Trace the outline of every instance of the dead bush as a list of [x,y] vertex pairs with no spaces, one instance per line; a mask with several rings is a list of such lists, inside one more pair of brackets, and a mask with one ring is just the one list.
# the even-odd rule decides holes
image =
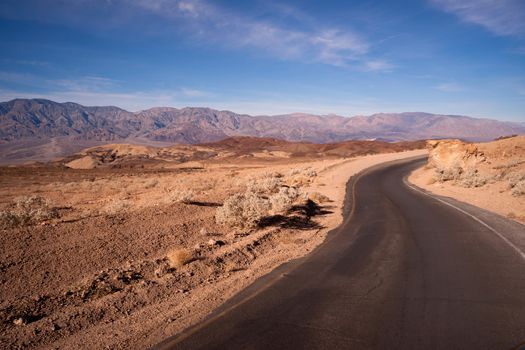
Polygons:
[[185,204],[189,203],[193,201],[195,196],[195,192],[192,190],[183,190],[181,191],[175,192],[171,194],[170,198],[172,202],[181,203],[185,203]]
[[215,217],[217,223],[237,227],[245,228],[254,227],[263,217],[267,216],[271,206],[269,200],[262,197],[255,193],[246,191],[248,192],[240,194],[235,194],[225,200],[222,207],[217,208]]
[[240,194],[235,194],[225,200],[222,207],[217,208],[215,217],[217,223],[242,228],[250,228],[256,226],[261,219],[267,216],[285,213],[298,199],[301,193],[298,188],[284,186],[279,188],[278,192],[266,196],[259,193],[248,190],[244,193]]
[[313,192],[308,194],[308,199],[309,199],[317,203],[324,203],[329,202],[331,201],[329,197],[318,192]]
[[517,182],[512,188],[511,192],[513,196],[517,196],[516,197],[525,195],[525,180],[520,180],[522,181]]
[[467,188],[477,187],[481,187],[493,180],[490,176],[480,174],[476,169],[464,169],[460,166],[454,165],[446,168],[438,168],[435,170],[433,178],[429,180],[429,184],[436,182],[440,182],[453,181],[457,185]]
[[281,187],[279,192],[269,197],[269,201],[271,206],[271,209],[269,213],[274,215],[284,213],[290,209],[295,202],[296,202],[300,195],[300,191],[296,188],[292,187]]
[[310,178],[316,177],[317,176],[317,172],[312,167],[309,167],[305,168],[294,168],[290,170],[290,175],[292,176],[296,176],[301,175]]
[[22,217],[18,215],[11,211],[6,210],[4,211],[0,211],[0,227],[3,228],[12,228],[18,226],[23,226],[27,221],[27,217],[24,216]]
[[461,186],[466,188],[479,187],[483,186],[489,182],[489,177],[481,175],[475,170],[469,170],[467,171],[462,173],[460,177],[456,179],[456,183]]
[[293,176],[300,174],[302,171],[302,169],[298,168],[292,168],[290,171],[290,175]]
[[259,194],[264,194],[277,193],[283,184],[282,178],[273,174],[264,174],[263,176],[249,180],[246,186],[247,192],[251,192]]
[[444,182],[459,179],[463,171],[463,169],[459,166],[451,166],[453,167],[443,168],[436,168],[434,174],[434,179],[439,182]]
[[305,169],[304,168],[303,174],[307,177],[312,178],[317,176],[317,172],[313,168],[309,167]]
[[101,210],[101,212],[106,214],[113,215],[124,213],[128,211],[133,207],[133,203],[127,200],[118,199],[114,199],[103,207]]
[[525,174],[519,173],[511,173],[507,175],[507,179],[509,187],[509,189],[511,189],[515,187],[519,182],[524,181],[525,181]]
[[15,199],[11,210],[5,210],[0,212],[0,225],[5,228],[35,224],[47,220],[59,217],[58,209],[52,205],[52,203],[40,196],[32,195],[31,196],[21,197]]
[[193,254],[190,250],[183,248],[177,248],[167,253],[167,258],[169,263],[172,268],[180,269],[180,268],[193,260]]

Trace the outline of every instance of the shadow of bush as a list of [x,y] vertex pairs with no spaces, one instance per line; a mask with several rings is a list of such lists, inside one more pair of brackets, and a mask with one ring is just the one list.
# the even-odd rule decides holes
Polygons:
[[273,226],[284,228],[298,229],[301,230],[318,229],[323,227],[318,223],[312,220],[312,217],[326,215],[332,213],[327,207],[321,206],[311,200],[307,200],[305,203],[294,206],[287,211],[286,215],[275,215],[267,216],[258,221],[258,226],[261,228]]

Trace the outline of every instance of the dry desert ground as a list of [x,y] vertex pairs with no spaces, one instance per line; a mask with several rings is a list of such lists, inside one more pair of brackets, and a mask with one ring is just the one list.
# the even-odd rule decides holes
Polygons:
[[342,209],[348,178],[366,168],[386,161],[426,154],[420,143],[390,146],[378,143],[348,144],[341,146],[286,144],[271,140],[233,139],[217,144],[197,147],[188,146],[160,149],[145,146],[113,145],[94,148],[53,163],[0,168],[1,241],[0,268],[0,343],[3,348],[46,348],[73,349],[86,348],[141,349],[151,346],[199,321],[242,289],[283,263],[306,255],[324,240],[328,232],[342,222]]

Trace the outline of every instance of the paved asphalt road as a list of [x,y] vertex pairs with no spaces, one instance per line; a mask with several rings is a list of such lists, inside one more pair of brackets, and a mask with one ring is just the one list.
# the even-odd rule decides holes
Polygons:
[[[482,224],[471,216],[407,186],[403,179],[412,169],[423,164],[420,159],[383,165],[366,172],[354,183],[355,199],[354,213],[348,215],[342,226],[330,234],[326,242],[306,258],[279,269],[243,293],[203,323],[178,336],[159,344],[160,349],[442,349],[522,349],[525,341],[525,258],[519,254],[519,244],[512,247],[512,238],[525,233],[524,227],[492,214],[450,200],[461,209],[483,219],[491,228]],[[510,237],[508,242],[497,234]]]

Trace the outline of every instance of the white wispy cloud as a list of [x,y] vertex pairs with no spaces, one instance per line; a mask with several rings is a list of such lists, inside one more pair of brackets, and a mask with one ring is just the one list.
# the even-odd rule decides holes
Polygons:
[[280,59],[307,62],[316,62],[330,65],[359,68],[363,66],[365,61],[372,61],[376,59],[371,52],[371,47],[380,44],[372,44],[364,34],[348,23],[336,25],[322,21],[290,5],[270,2],[264,5],[265,11],[264,16],[236,10],[225,2],[221,5],[217,2],[204,0],[70,0],[65,2],[61,0],[49,0],[45,2],[34,0],[23,2],[15,0],[5,0],[0,3],[0,14],[9,18],[41,21],[76,26],[88,22],[91,30],[97,30],[105,34],[124,29],[136,30],[137,22],[141,24],[140,35],[155,35],[172,36],[174,40],[182,40],[195,45],[229,50],[242,49],[250,54],[262,55]]
[[507,36],[525,36],[525,1],[521,0],[430,0],[432,4],[444,11],[456,15],[462,20],[466,22],[479,25],[498,35]]
[[384,60],[372,60],[364,62],[364,68],[362,68],[366,71],[391,71],[395,66],[389,62]]
[[128,0],[134,6],[157,16],[166,18],[173,21],[178,29],[182,29],[197,40],[209,41],[229,47],[254,48],[279,58],[309,60],[337,66],[351,66],[364,59],[369,50],[369,43],[359,33],[345,28],[329,27],[316,25],[301,29],[287,27],[268,20],[255,19],[236,13],[201,0],[181,0],[169,1],[165,0],[135,1]]
[[118,81],[113,79],[103,77],[95,76],[84,76],[79,78],[73,79],[61,79],[49,80],[48,82],[53,85],[56,85],[62,88],[74,91],[103,91],[118,85]]
[[457,83],[442,83],[432,87],[435,89],[444,92],[461,92],[465,90],[465,88],[461,85]]

